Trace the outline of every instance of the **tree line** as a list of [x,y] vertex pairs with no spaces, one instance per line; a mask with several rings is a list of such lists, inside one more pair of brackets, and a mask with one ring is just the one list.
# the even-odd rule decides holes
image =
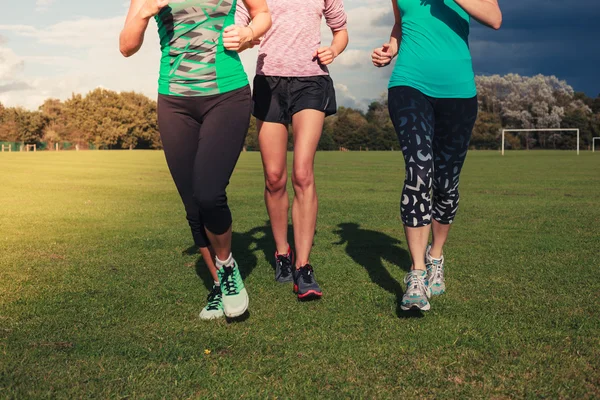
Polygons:
[[[124,149],[161,149],[156,113],[156,102],[141,94],[133,92],[117,92],[99,88],[85,95],[77,94],[66,100],[48,99],[35,111],[0,105],[0,142],[35,144],[43,148],[54,149],[57,143],[62,148]],[[571,86],[553,76],[526,77],[515,74],[482,76],[476,78],[478,90],[479,112],[471,142],[471,149],[499,149],[501,128],[579,128],[581,136],[581,149],[591,146],[592,137],[600,136],[600,97],[590,98],[582,93],[576,93]],[[399,150],[397,137],[389,116],[386,95],[370,104],[366,112],[352,108],[340,107],[336,115],[327,118],[319,145],[319,150]],[[506,148],[519,149],[549,148],[556,149],[575,149],[576,135],[556,133],[530,133],[525,135],[507,134]],[[256,121],[252,118],[246,142],[246,150],[258,150]],[[290,134],[289,147],[293,148],[293,138]]]

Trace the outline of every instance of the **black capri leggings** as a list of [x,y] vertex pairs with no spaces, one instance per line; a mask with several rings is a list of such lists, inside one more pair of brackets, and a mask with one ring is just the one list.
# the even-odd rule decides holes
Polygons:
[[[388,103],[390,115],[400,142],[405,161],[406,173],[401,202],[401,215],[403,223],[410,227],[422,227],[430,224],[433,218],[441,224],[452,224],[458,208],[459,198],[458,186],[460,173],[467,154],[469,144],[478,109],[477,97],[469,98],[432,98],[411,87],[401,86],[389,88]],[[433,201],[430,193],[433,192]]]
[[158,119],[160,134],[168,166],[185,208],[188,222],[196,245],[206,247],[210,244],[204,229],[218,235],[225,233],[233,223],[226,195],[226,189],[244,144],[249,124],[251,108],[251,98],[250,87],[246,87],[219,95],[186,97],[163,95],[158,96]]

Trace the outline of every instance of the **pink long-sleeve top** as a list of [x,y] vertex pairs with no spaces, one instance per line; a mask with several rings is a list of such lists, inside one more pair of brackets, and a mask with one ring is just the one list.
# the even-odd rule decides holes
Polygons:
[[[260,45],[256,73],[262,75],[293,77],[301,77],[323,75],[328,75],[328,68],[320,64],[317,58],[313,57],[316,51],[321,45],[321,20],[324,15],[327,24],[334,32],[346,29],[347,17],[343,5],[343,0],[266,0],[272,16],[272,27],[265,35]],[[248,13],[241,0],[237,0],[236,21],[237,25],[247,26],[251,20]]]

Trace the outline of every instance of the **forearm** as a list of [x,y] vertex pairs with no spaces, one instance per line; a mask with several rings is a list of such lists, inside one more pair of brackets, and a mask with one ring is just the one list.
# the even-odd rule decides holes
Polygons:
[[473,18],[479,22],[494,29],[499,29],[502,23],[502,13],[496,0],[455,0],[455,2],[469,14]]
[[271,17],[270,13],[267,9],[266,11],[261,11],[252,16],[251,25],[251,30],[253,34],[252,39],[258,39],[264,36],[271,26]]
[[335,57],[342,53],[346,48],[348,44],[349,39],[348,38],[348,31],[345,29],[344,29],[333,32],[333,38],[330,47],[333,52]]
[[395,23],[394,25],[391,33],[389,42],[390,46],[390,50],[393,55],[392,57],[394,57],[398,54],[401,41],[402,29],[400,24],[399,23]]
[[148,25],[150,17],[144,17],[138,12],[135,16],[128,21],[125,26],[120,35],[120,51],[126,58],[136,53],[142,46],[144,38],[144,34]]

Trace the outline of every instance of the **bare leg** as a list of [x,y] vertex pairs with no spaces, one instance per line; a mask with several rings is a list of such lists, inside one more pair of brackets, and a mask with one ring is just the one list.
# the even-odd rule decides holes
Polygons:
[[405,233],[413,264],[412,265],[411,270],[426,270],[425,261],[424,261],[426,249],[428,242],[430,229],[429,225],[421,227],[411,227],[405,226]]
[[287,126],[283,124],[257,121],[257,125],[259,132],[259,143],[263,165],[265,180],[265,188],[264,197],[271,224],[272,231],[278,254],[286,254],[289,248],[287,235],[288,229],[289,200],[286,187],[287,183],[287,145],[288,135]]
[[434,258],[438,259],[443,256],[443,247],[448,237],[451,225],[449,224],[442,224],[433,219],[433,235],[432,246],[430,251],[430,255]]
[[206,230],[207,236],[208,236],[216,257],[222,260],[227,260],[231,253],[232,231],[231,225],[228,230],[224,234],[218,235],[214,234],[207,229]]
[[294,202],[292,208],[292,214],[296,252],[296,268],[308,264],[314,238],[318,208],[318,202],[314,177],[314,160],[317,147],[322,131],[325,116],[323,112],[315,110],[304,110],[297,113],[293,116],[294,144],[294,156],[292,180],[295,192]]

